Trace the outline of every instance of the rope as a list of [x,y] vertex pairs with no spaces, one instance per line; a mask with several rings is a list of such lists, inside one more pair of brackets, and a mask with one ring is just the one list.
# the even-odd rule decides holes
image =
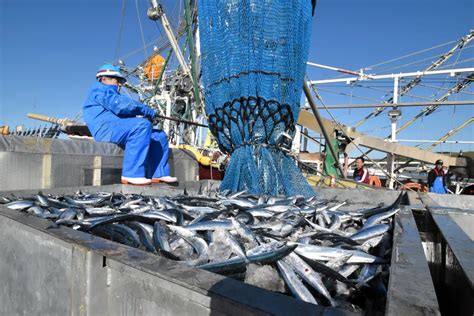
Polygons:
[[141,34],[141,36],[143,44],[143,48],[145,55],[145,56],[148,60],[148,56],[146,48],[146,44],[144,36],[144,34],[141,21],[138,4],[138,0],[135,0],[135,3],[138,20]]
[[386,126],[382,126],[375,128],[364,130],[363,130],[360,132],[366,134],[368,133],[372,133],[376,132],[390,128],[391,128],[391,125],[384,125]]
[[400,190],[410,190],[420,192],[428,192],[428,188],[426,186],[419,183],[410,182],[405,184],[400,187]]
[[469,58],[456,63],[454,63],[446,65],[443,66],[438,68],[438,69],[442,69],[449,68],[449,66],[453,66],[457,64],[458,65],[464,63],[469,62],[474,60],[474,56],[473,58]]
[[188,0],[184,0],[182,1],[178,0],[175,2],[179,3],[178,20],[178,28],[181,23],[183,18],[183,15],[182,17],[181,12],[183,12],[182,8],[183,2],[183,1],[187,1]]
[[119,58],[119,56],[118,55],[120,50],[121,42],[122,35],[124,22],[125,8],[125,0],[122,0],[122,6],[121,13],[120,24],[119,28],[117,44],[115,54],[115,62],[117,65]]
[[366,67],[367,68],[372,68],[385,64],[395,61],[396,61],[409,57],[422,53],[438,48],[445,46],[449,44],[450,44],[458,42],[455,40],[454,40],[441,44],[425,49],[411,53],[394,59],[388,60],[390,61],[383,62]]
[[[458,63],[460,55],[461,54],[464,47],[462,47],[459,51],[458,55],[455,62],[451,65],[456,65]],[[444,81],[441,84],[441,88],[445,86],[446,85],[449,78],[450,77],[445,77]],[[432,95],[436,96],[438,95],[442,92],[439,90]],[[459,82],[459,78],[457,76],[456,80],[456,84],[460,83]],[[441,68],[445,67],[444,65],[443,67],[439,67]]]
[[[118,59],[122,59],[123,60],[128,58],[134,55],[143,50],[143,48],[138,48],[126,54],[123,55]],[[151,45],[155,45],[158,44],[157,40],[163,40],[164,43],[165,41],[162,37],[158,37],[148,42],[145,47],[147,48],[151,46]],[[170,44],[168,43],[163,45],[167,46],[164,49],[168,47]]]
[[442,57],[440,56],[445,55],[445,53],[442,53],[418,60],[408,63],[402,65],[396,66],[389,68],[383,68],[378,71],[382,71],[386,72],[398,69],[409,66],[425,64],[426,61],[430,61],[435,58],[438,57]]
[[[436,89],[446,91],[450,91],[450,89],[426,84],[419,83],[419,86],[421,86]],[[459,93],[469,95],[474,95],[474,93],[472,92],[464,91],[460,91],[456,93]]]
[[[419,54],[438,48],[457,42],[456,40],[453,40],[448,42],[434,46],[430,48],[425,49],[411,53],[386,61],[382,62],[372,65],[364,67],[363,69],[378,67],[378,66],[390,63],[396,61],[413,56]],[[333,78],[338,78],[343,77],[348,75],[339,75]],[[445,54],[440,54],[443,55]]]
[[[168,40],[167,38],[162,36],[163,37],[158,37],[146,43],[147,48],[153,44],[157,45],[161,45],[155,53],[155,54],[159,54],[160,53],[166,49],[171,45]],[[176,33],[176,38],[179,38],[185,33],[186,29],[184,22],[180,24]],[[136,54],[142,50],[142,48],[138,48],[122,56],[120,59],[125,59],[132,56]]]
[[164,35],[157,21],[153,21],[156,23],[154,23],[159,33],[160,33],[161,37],[164,37]]
[[[422,64],[422,63],[426,61],[431,60],[437,57],[440,57],[446,54],[447,53],[441,53],[443,54],[439,54],[435,55],[425,58],[415,61],[405,64],[389,68],[385,68],[379,69],[379,71],[383,71],[385,72],[401,68],[409,66]],[[472,45],[470,46],[461,48],[460,50],[472,48],[474,47],[474,45]],[[441,69],[445,67],[445,66],[441,67],[439,67],[436,69]]]
[[[357,87],[369,89],[371,90],[384,92],[392,94],[392,90],[391,90],[376,88],[372,86],[368,86],[359,84],[355,84]],[[403,96],[408,96],[413,98],[428,101],[433,101],[432,99],[415,95],[407,93]]]
[[[335,94],[346,96],[350,96],[350,97],[359,99],[371,101],[377,103],[381,102],[379,101],[381,100],[375,99],[364,97],[358,96],[351,94],[349,94],[341,92],[331,90],[322,88],[319,88],[320,91],[323,91]],[[310,85],[313,86],[315,85]]]
[[[446,53],[442,55],[435,61],[429,66],[425,69],[426,71],[436,69],[440,67],[443,64],[453,55],[456,50],[461,49],[465,43],[465,38],[463,38],[461,42],[464,44],[459,43],[454,47]],[[400,87],[399,93],[401,97],[416,86],[421,81],[423,76],[419,75],[414,78],[404,85]],[[386,110],[383,108],[376,108],[374,111],[365,117],[354,126],[358,127],[364,123],[369,119],[377,116]],[[388,102],[392,102],[394,97],[390,97]]]

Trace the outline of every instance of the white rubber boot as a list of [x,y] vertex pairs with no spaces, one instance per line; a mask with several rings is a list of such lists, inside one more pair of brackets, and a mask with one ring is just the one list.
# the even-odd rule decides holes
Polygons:
[[122,184],[141,185],[148,185],[152,183],[153,182],[149,179],[145,178],[138,178],[126,177],[122,176],[121,178],[121,182]]
[[175,177],[168,176],[164,176],[164,177],[157,178],[153,178],[152,181],[153,183],[157,183],[161,182],[166,183],[174,183],[178,181],[179,180]]

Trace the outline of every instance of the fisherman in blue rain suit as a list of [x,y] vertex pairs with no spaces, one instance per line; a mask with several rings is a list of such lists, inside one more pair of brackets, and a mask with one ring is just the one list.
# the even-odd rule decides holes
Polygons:
[[170,183],[178,181],[175,177],[170,177],[168,158],[169,147],[165,132],[153,129],[149,119],[153,119],[156,114],[153,109],[145,105],[119,93],[119,88],[126,80],[119,68],[110,64],[106,64],[98,69],[96,76],[97,81],[92,86],[83,107],[83,117],[95,140],[101,142],[111,142],[125,148],[124,155],[121,182],[125,184],[144,185],[154,182],[163,182]]
[[445,180],[445,173],[443,169],[443,161],[438,159],[435,163],[435,168],[432,169],[428,174],[428,182],[429,192],[431,192],[441,194],[446,194],[447,190]]

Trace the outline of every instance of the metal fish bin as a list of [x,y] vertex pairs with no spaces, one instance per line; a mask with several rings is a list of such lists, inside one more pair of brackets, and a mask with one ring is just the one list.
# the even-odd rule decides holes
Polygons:
[[[298,300],[290,296],[249,285],[231,278],[190,267],[184,264],[64,226],[53,229],[47,229],[51,222],[0,205],[0,241],[2,253],[0,257],[0,315],[36,314],[43,315],[264,315],[354,315],[343,308],[318,306]],[[435,315],[440,313],[435,290],[415,219],[410,205],[403,205],[401,210],[395,216],[387,302],[384,308],[386,315]],[[320,197],[337,201],[350,201],[352,206],[375,206],[381,203],[390,204],[396,199],[400,192],[384,190],[379,191],[336,189],[317,189]],[[119,185],[60,188],[42,190],[44,194],[72,194],[77,191],[90,192],[100,191],[130,193],[158,196],[174,196],[182,193],[182,189],[161,185],[142,187]],[[39,190],[1,191],[0,196],[12,195],[25,196],[37,193]],[[199,188],[200,183],[195,183],[189,187]]]
[[474,309],[474,200],[474,196],[439,195],[429,193],[422,193],[411,196],[410,203],[413,204],[413,208],[434,285],[439,303],[440,310],[443,315],[474,315]]

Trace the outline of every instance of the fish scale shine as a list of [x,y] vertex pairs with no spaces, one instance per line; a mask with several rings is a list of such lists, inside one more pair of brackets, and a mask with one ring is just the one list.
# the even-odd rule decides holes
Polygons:
[[352,295],[362,295],[357,291],[360,286],[371,286],[370,279],[385,277],[390,256],[380,257],[374,252],[376,248],[388,249],[393,228],[392,222],[401,198],[388,207],[379,206],[368,210],[344,211],[351,201],[329,202],[316,197],[306,198],[299,196],[255,196],[242,191],[236,193],[216,192],[213,196],[201,194],[191,195],[186,191],[183,195],[163,197],[108,192],[88,193],[79,191],[72,195],[45,195],[40,192],[32,197],[14,198],[0,197],[0,205],[33,216],[37,216],[53,223],[50,228],[66,226],[144,250],[206,270],[226,275],[245,272],[247,265],[251,263],[270,266],[274,271],[278,271],[290,290],[290,294],[310,303],[327,306],[336,305],[342,299],[350,300]]

